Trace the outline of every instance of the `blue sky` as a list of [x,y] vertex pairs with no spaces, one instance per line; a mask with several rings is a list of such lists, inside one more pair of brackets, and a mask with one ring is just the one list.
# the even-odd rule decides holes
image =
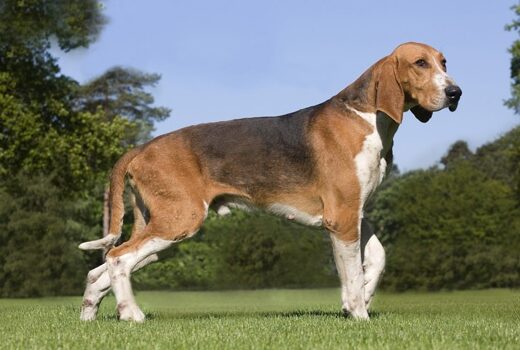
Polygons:
[[58,54],[63,73],[85,82],[115,65],[128,66],[163,75],[159,86],[153,90],[157,104],[173,109],[170,118],[157,125],[156,135],[197,123],[246,117],[283,114],[324,101],[348,85],[372,64],[402,42],[415,41],[427,43],[443,51],[448,61],[448,71],[462,88],[463,96],[456,113],[444,111],[435,114],[429,124],[421,124],[408,112],[394,140],[395,161],[403,171],[435,164],[453,141],[464,139],[474,148],[497,137],[520,122],[520,118],[504,107],[503,102],[509,95],[509,56],[507,49],[517,35],[504,31],[504,25],[513,20],[512,1],[456,0],[421,1],[308,1],[300,0],[224,1],[111,0],[104,3],[109,22],[97,42],[87,49]]

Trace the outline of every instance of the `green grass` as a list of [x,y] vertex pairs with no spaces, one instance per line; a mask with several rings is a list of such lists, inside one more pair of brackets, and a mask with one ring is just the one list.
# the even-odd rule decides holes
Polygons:
[[113,297],[106,299],[96,322],[79,322],[79,297],[31,299],[0,299],[0,348],[46,348],[50,349],[95,348],[224,349],[237,348],[254,349],[342,349],[346,348],[407,349],[520,349],[520,292],[507,290],[468,291],[463,292],[379,294],[374,305],[371,322],[358,322],[344,318],[339,310],[339,291],[335,289],[317,290],[272,290],[216,292],[139,292],[136,298],[149,319],[143,324],[119,322],[115,317]]

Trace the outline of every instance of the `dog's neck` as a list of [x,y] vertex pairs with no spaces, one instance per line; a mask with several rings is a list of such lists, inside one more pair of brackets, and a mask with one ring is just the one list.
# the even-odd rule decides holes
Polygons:
[[[372,67],[365,72],[355,81],[344,89],[330,100],[340,108],[344,108],[348,110],[352,110],[363,113],[372,113],[376,116],[374,125],[381,139],[383,146],[381,153],[381,158],[387,158],[391,153],[393,142],[393,138],[399,126],[396,122],[383,112],[377,111],[376,104],[376,80],[374,67]],[[408,104],[405,104],[405,107],[409,108]]]
[[372,67],[366,71],[355,81],[337,94],[333,99],[340,103],[348,106],[358,111],[365,113],[376,113],[376,79],[374,79],[374,68]]

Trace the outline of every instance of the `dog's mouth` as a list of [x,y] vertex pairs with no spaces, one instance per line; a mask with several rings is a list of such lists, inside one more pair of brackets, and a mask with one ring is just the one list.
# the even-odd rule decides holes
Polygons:
[[458,101],[453,101],[455,102],[450,102],[448,106],[449,111],[452,112],[456,111],[456,110],[458,106]]

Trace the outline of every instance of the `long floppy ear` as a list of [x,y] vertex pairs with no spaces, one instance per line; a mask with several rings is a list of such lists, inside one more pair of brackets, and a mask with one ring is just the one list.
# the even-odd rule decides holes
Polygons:
[[410,111],[414,114],[417,119],[423,123],[425,123],[429,121],[432,116],[433,112],[429,111],[425,109],[419,105],[416,106],[411,108]]
[[397,59],[393,57],[388,57],[382,64],[376,90],[376,109],[385,113],[393,119],[396,123],[401,124],[403,116],[404,100],[405,96],[396,74]]

